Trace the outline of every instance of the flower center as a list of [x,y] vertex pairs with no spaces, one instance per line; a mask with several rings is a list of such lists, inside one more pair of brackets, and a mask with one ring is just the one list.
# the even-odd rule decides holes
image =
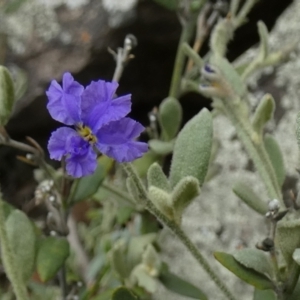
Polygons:
[[96,143],[97,142],[97,138],[94,134],[93,136],[92,130],[88,127],[84,125],[80,125],[77,127],[77,131],[80,136],[85,140],[92,144]]

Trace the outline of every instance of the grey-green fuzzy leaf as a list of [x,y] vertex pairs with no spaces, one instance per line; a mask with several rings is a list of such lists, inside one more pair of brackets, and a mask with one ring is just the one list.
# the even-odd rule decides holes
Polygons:
[[201,186],[205,179],[207,172],[212,148],[213,128],[212,117],[210,113],[207,109],[204,109],[191,119],[180,132],[177,138],[174,149],[170,173],[170,183],[172,188],[183,178],[187,176],[192,176],[198,179]]
[[158,117],[159,115],[159,120],[162,130],[162,137],[166,140],[168,141],[173,139],[176,135],[180,127],[182,119],[182,108],[178,100],[174,98],[170,97],[168,97],[160,104]]
[[274,111],[275,107],[275,103],[273,98],[270,94],[266,94],[261,100],[257,108],[256,108],[252,123],[254,129],[258,134],[262,134],[263,129],[265,125],[273,116]]
[[293,254],[295,250],[295,249],[300,248],[300,221],[299,219],[293,220],[285,220],[285,219],[277,223],[278,224],[276,234],[276,238],[277,238],[280,249],[289,267],[293,261]]
[[149,140],[148,144],[149,144],[150,149],[154,150],[152,151],[159,155],[164,156],[169,154],[172,153],[174,146],[175,141],[174,140],[168,141],[163,141],[156,139],[151,139],[153,140]]
[[25,283],[30,279],[34,269],[36,238],[33,226],[28,218],[22,211],[18,210],[13,210],[10,214],[6,221],[6,225],[8,237],[14,256],[17,265],[20,273]]
[[263,251],[257,249],[253,249],[247,248],[234,252],[233,256],[238,262],[245,266],[245,267],[250,268],[262,274],[267,275],[271,278],[273,277],[273,269],[271,264],[270,259]]
[[0,126],[4,126],[7,123],[11,116],[15,100],[14,84],[11,76],[8,70],[8,69],[3,66],[0,66]]
[[251,208],[257,212],[263,215],[265,215],[268,209],[267,205],[248,185],[242,182],[236,182],[233,187],[233,192],[246,204]]
[[161,167],[158,163],[153,163],[148,170],[147,175],[148,187],[153,186],[154,186],[163,190],[167,192],[169,192],[171,191],[170,186],[168,179],[164,173]]
[[182,179],[181,180],[175,187],[172,194],[172,202],[175,213],[176,219],[177,222],[180,223],[181,218],[184,211],[191,203],[200,193],[199,181],[195,178],[191,176],[189,176]]
[[278,143],[274,137],[269,134],[266,134],[264,141],[265,147],[271,161],[279,184],[281,187],[284,182],[286,175],[285,167],[282,152]]

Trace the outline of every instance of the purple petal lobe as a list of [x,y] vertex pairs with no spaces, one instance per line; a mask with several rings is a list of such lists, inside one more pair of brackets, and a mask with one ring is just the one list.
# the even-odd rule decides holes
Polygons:
[[55,80],[52,81],[48,90],[46,93],[48,97],[48,101],[47,108],[52,118],[67,125],[73,125],[80,121],[80,112],[81,96],[84,89],[79,83],[75,81],[70,73],[65,73],[63,76],[63,84],[62,88]]
[[148,151],[148,146],[146,143],[134,141],[133,139],[140,135],[144,128],[141,124],[129,118],[123,118],[123,119],[109,123],[109,124],[104,126],[97,132],[97,136],[98,140],[97,145],[98,149],[103,153],[119,162],[127,162],[132,161],[142,156],[146,152]]
[[131,108],[131,95],[127,95],[114,99],[113,98],[115,92],[118,86],[117,82],[107,82],[100,80],[98,82],[93,82],[87,87],[83,93],[81,106],[82,112],[82,119],[84,123],[88,126],[95,132],[104,125],[109,123],[109,122],[118,120],[126,116],[130,112]]
[[76,131],[70,128],[66,127],[61,127],[52,133],[48,143],[48,150],[50,154],[50,158],[53,159],[57,160],[61,160],[63,156],[70,152],[69,151],[68,145],[69,147],[69,140],[78,135]]
[[87,142],[79,136],[75,136],[70,139],[68,143],[69,155],[66,160],[66,169],[68,174],[76,178],[77,178],[93,174],[96,169],[97,165],[97,156],[88,142]]

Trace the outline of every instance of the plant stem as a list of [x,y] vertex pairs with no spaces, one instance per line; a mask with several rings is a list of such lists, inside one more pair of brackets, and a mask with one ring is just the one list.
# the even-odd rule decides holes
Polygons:
[[5,267],[6,273],[12,285],[14,292],[16,296],[17,300],[29,300],[25,284],[22,280],[19,272],[15,263],[16,262],[13,256],[13,253],[9,241],[5,225],[5,219],[3,207],[3,201],[1,196],[0,198],[0,234],[1,246],[2,258]]
[[124,202],[132,207],[135,207],[136,205],[136,204],[132,198],[131,198],[129,194],[122,191],[112,185],[109,184],[105,182],[103,182],[101,186],[101,187],[105,189],[111,193],[115,195],[123,200],[124,200]]
[[114,57],[116,61],[116,66],[112,81],[119,82],[120,79],[123,73],[125,65],[126,65],[131,58],[130,54],[132,50],[136,45],[137,42],[136,39],[133,35],[127,35],[125,38],[123,48],[118,48],[117,53],[111,50],[110,51]]
[[62,299],[65,300],[68,295],[68,292],[66,280],[66,271],[65,264],[63,264],[61,269],[59,273],[59,281],[62,294]]
[[[294,261],[290,269],[289,273],[289,277],[286,283],[286,289],[285,287],[286,292],[284,294],[288,296],[289,295],[291,295],[294,290],[299,278],[300,272],[300,266],[295,262]],[[288,299],[287,297],[286,299]]]
[[122,165],[128,176],[132,179],[138,191],[141,202],[142,201],[146,204],[146,208],[166,226],[172,231],[181,242],[185,245],[188,250],[194,257],[202,267],[223,293],[227,299],[231,300],[235,300],[235,298],[226,286],[211,267],[207,261],[202,255],[186,234],[184,232],[177,224],[170,220],[155,207],[153,203],[149,200],[147,196],[147,192],[141,180],[134,169],[131,163],[126,163]]
[[170,89],[169,93],[169,97],[171,97],[178,98],[180,91],[180,83],[184,67],[185,58],[185,54],[183,50],[182,45],[189,42],[195,29],[196,22],[197,18],[197,15],[192,15],[191,17],[184,26],[180,37],[179,44],[177,50],[174,67],[172,77]]
[[247,118],[238,113],[233,104],[227,102],[224,107],[226,114],[232,123],[236,130],[239,138],[244,145],[249,155],[253,161],[261,177],[264,182],[268,192],[269,196],[273,199],[277,199],[284,205],[282,200],[281,193],[276,175],[268,154],[265,149],[262,139],[254,140],[254,132],[250,123]]

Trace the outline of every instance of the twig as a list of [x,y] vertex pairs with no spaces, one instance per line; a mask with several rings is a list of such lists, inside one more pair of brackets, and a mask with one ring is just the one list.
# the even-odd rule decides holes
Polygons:
[[83,247],[79,237],[78,235],[77,228],[74,218],[70,215],[68,219],[69,234],[67,238],[69,242],[72,249],[74,250],[77,263],[81,276],[86,284],[90,286],[91,282],[89,282],[88,273],[89,258]]
[[112,81],[119,82],[120,79],[123,73],[125,65],[131,60],[134,56],[130,54],[133,48],[137,46],[137,41],[136,37],[131,34],[130,34],[125,37],[124,44],[123,48],[118,48],[117,53],[109,48],[108,50],[114,57],[116,61],[116,68],[113,77]]
[[63,300],[66,300],[68,295],[68,291],[66,279],[66,271],[65,264],[63,264],[61,270],[59,272],[59,281],[62,293]]

